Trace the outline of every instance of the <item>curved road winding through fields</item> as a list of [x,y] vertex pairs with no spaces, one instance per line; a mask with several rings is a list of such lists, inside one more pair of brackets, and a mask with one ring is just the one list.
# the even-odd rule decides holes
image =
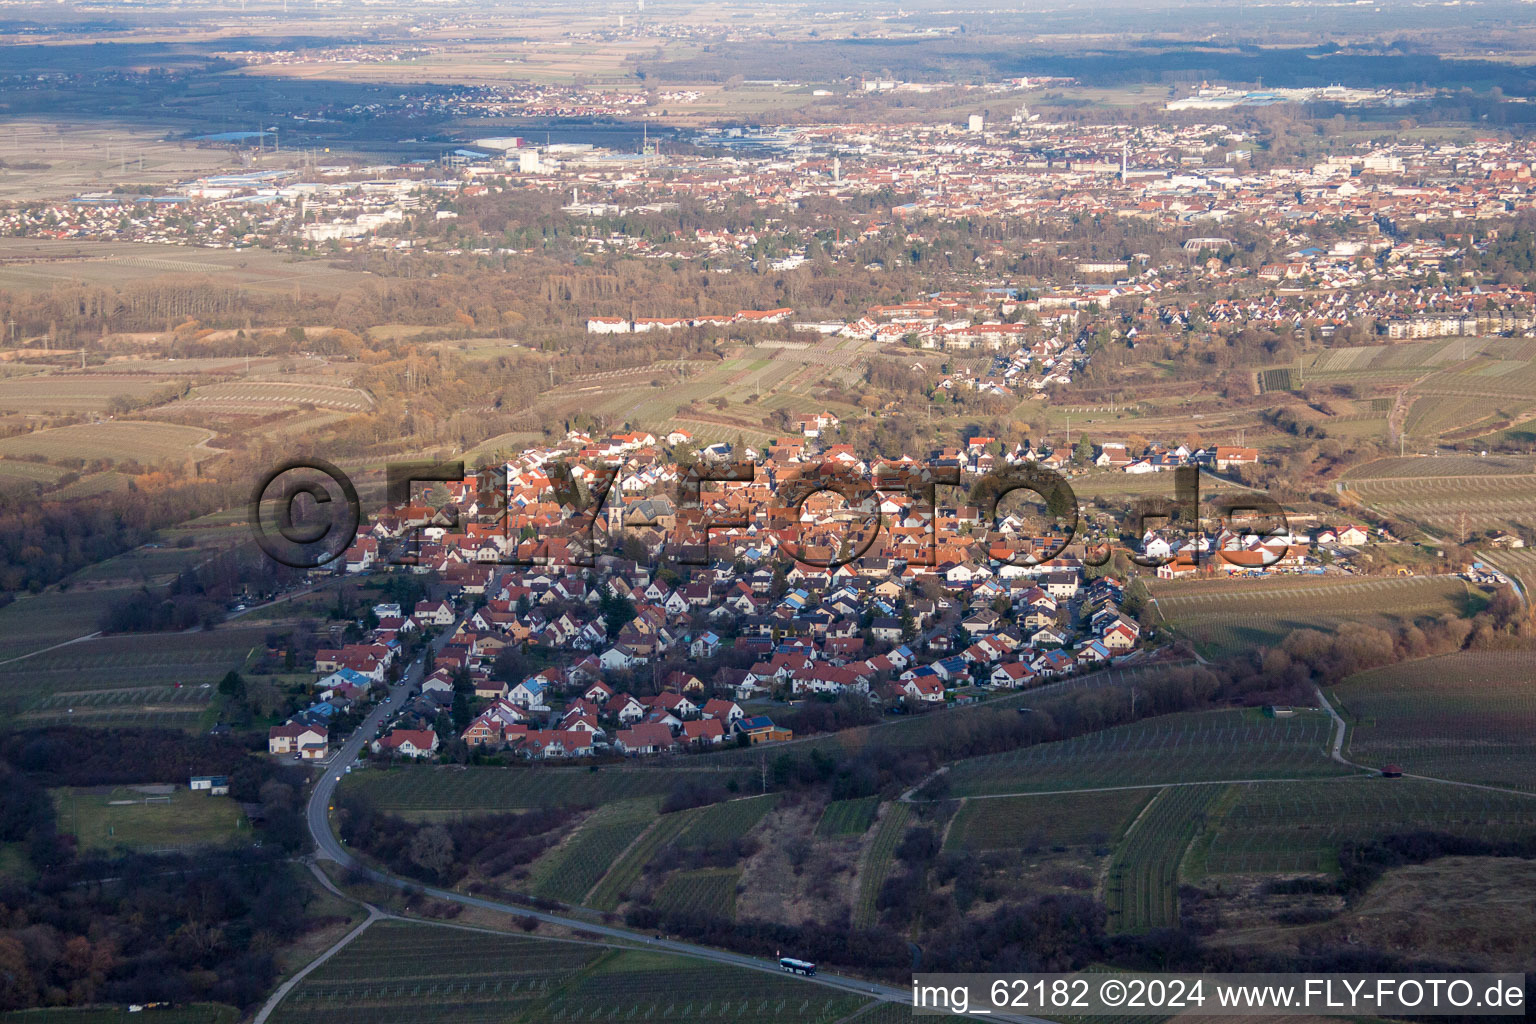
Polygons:
[[[778,963],[700,945],[666,939],[628,929],[494,901],[450,890],[430,887],[374,869],[354,858],[332,831],[328,815],[337,786],[362,749],[382,725],[387,714],[419,681],[423,671],[422,661],[413,662],[391,692],[392,703],[377,705],[325,766],[324,774],[315,782],[306,810],[306,821],[316,847],[316,857],[361,870],[373,880],[400,889],[418,890],[433,898],[500,913],[526,917],[603,937],[639,943],[650,948],[731,966],[780,974]],[[911,1005],[911,989],[818,972],[815,976],[802,980],[877,999]],[[989,1019],[1027,1024],[1050,1024],[1036,1017],[991,1014]],[[451,635],[451,628],[442,635]]]

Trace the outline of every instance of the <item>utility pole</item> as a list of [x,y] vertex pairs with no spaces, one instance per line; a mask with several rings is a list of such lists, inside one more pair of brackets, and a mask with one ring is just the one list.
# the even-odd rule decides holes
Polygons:
[[760,755],[760,766],[761,788],[762,794],[766,795],[767,768],[765,755]]

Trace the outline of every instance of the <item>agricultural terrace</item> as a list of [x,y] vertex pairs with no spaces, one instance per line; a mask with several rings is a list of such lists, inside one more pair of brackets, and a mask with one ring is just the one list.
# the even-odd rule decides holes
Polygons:
[[11,603],[0,609],[0,674],[12,667],[3,663],[31,652],[90,634],[96,630],[99,617],[116,601],[131,593],[125,589],[89,589],[73,588],[69,591],[49,590],[37,594],[21,593]]
[[1536,473],[1472,472],[1457,474],[1439,474],[1416,477],[1395,475],[1346,479],[1344,486],[1375,512],[1423,524],[1438,534],[1457,537],[1464,528],[1469,533],[1490,530],[1530,530],[1536,527]]
[[1083,793],[964,799],[948,830],[945,847],[980,851],[1004,849],[1027,850],[1042,847],[1067,846],[1103,847],[1115,842],[1125,828],[1145,806],[1155,791],[1148,788]]
[[746,836],[778,802],[777,793],[689,809],[660,816],[623,854],[592,890],[584,902],[601,910],[613,910],[628,897],[629,891],[647,871],[664,870],[671,859],[665,852],[671,847],[684,848],[701,846],[711,843],[724,843]]
[[1391,780],[1363,777],[1309,782],[1235,785],[1210,816],[1210,828],[1189,859],[1190,875],[1336,872],[1338,850],[1345,842],[1400,832],[1436,831],[1494,839],[1526,838],[1536,832],[1536,798],[1412,779]]
[[613,911],[628,898],[629,891],[641,878],[647,866],[662,850],[675,841],[681,833],[694,819],[697,813],[696,809],[661,816],[627,849],[622,857],[614,863],[584,900],[586,905],[605,911]]
[[[381,921],[370,928],[298,985],[277,1008],[271,1019],[278,1024],[328,1019],[356,1024],[451,1021],[455,1024],[538,1024],[562,1021],[621,1019],[666,1022],[730,1021],[753,1024],[792,1020],[809,1024],[832,1024],[860,1010],[870,1000],[778,974],[694,961],[678,956],[552,940],[479,933],[472,936],[457,928]],[[465,956],[466,942],[473,944],[474,956]]]
[[682,912],[697,917],[715,916],[735,919],[737,890],[742,873],[741,869],[727,867],[675,872],[662,884],[653,901],[653,905],[663,912]]
[[570,837],[535,861],[530,874],[532,891],[535,895],[577,905],[632,843],[656,821],[659,802],[655,797],[610,802],[594,811]]
[[[51,289],[63,284],[117,287],[172,274],[205,276],[224,286],[291,295],[297,286],[305,291],[329,294],[374,280],[368,273],[335,267],[325,260],[308,260],[258,249],[222,250],[188,246],[131,242],[71,241],[20,237],[0,239],[0,289],[16,292]],[[228,155],[215,150],[187,150],[181,155],[200,154],[199,159],[222,158]],[[71,188],[100,187],[100,177],[91,177]],[[50,185],[57,186],[57,172],[52,172]],[[7,187],[14,187],[14,175],[8,175]]]
[[55,413],[105,413],[119,397],[136,402],[150,398],[174,385],[175,381],[153,377],[97,373],[85,374],[76,373],[48,373],[29,376],[0,379],[0,411],[30,414]]
[[854,924],[859,927],[870,927],[875,923],[877,911],[876,902],[881,887],[888,872],[896,850],[906,829],[911,812],[910,804],[902,802],[894,802],[885,805],[877,830],[860,866],[857,904],[854,913]]
[[1428,478],[1512,475],[1528,475],[1536,473],[1536,458],[1502,455],[1481,456],[1470,454],[1445,453],[1430,457],[1413,455],[1380,459],[1351,468],[1342,478],[1346,485],[1352,488],[1355,483]]
[[193,1003],[177,1006],[150,1007],[133,1013],[127,1006],[70,1008],[49,1008],[0,1013],[0,1024],[235,1024],[241,1018],[237,1007],[215,1003]]
[[600,769],[531,767],[396,766],[387,768],[376,767],[348,777],[342,785],[345,791],[362,795],[380,810],[416,819],[474,814],[499,813],[546,806],[581,807],[645,797],[663,797],[681,782],[701,780],[726,785],[733,781],[742,786],[751,780],[748,772],[723,771],[704,774],[688,769],[605,767]]
[[[1083,690],[1132,685],[1145,676],[1164,672],[1170,663],[1162,663],[1100,669],[1021,691],[996,695],[988,694],[977,704],[945,707],[939,710],[890,719],[877,724],[795,739],[778,748],[803,755],[815,750],[832,753],[851,754],[874,747],[901,749],[921,749],[931,746],[936,724],[931,714],[943,714],[936,727],[962,727],[966,721],[1028,707],[1047,697],[1054,697]],[[727,749],[691,756],[689,762],[714,767],[727,764],[755,770],[762,756],[761,749],[732,747]]]
[[864,834],[874,822],[879,804],[877,796],[829,802],[817,826],[817,834],[826,837],[854,836]]
[[1351,724],[1347,754],[1354,760],[1376,767],[1395,762],[1409,773],[1513,788],[1536,794],[1536,679],[1528,652],[1478,651],[1457,653],[1361,673],[1344,681],[1332,691]]
[[1497,347],[1496,342],[1514,340],[1489,337],[1446,338],[1416,343],[1330,348],[1319,352],[1299,374],[1299,383],[1341,383],[1386,384],[1407,380],[1433,369],[1452,366],[1487,351],[1508,358],[1517,358],[1518,348]]
[[1154,605],[1162,621],[1190,638],[1207,657],[1228,656],[1260,646],[1277,644],[1293,630],[1308,628],[1332,631],[1344,619],[1386,626],[1424,617],[1466,612],[1471,592],[1464,581],[1454,576],[1404,577],[1303,576],[1281,575],[1254,579],[1182,581],[1157,581],[1150,586]]
[[1070,739],[959,761],[947,774],[952,795],[966,797],[1160,785],[1175,783],[1301,777],[1323,777],[1353,772],[1327,758],[1327,744],[1334,728],[1327,713],[1302,708],[1294,717],[1271,719],[1252,709],[1186,713],[1163,716]]
[[[234,628],[186,633],[101,637],[70,644],[0,665],[0,702],[17,720],[34,724],[65,721],[79,725],[115,726],[134,725],[197,729],[213,695],[213,685],[227,672],[240,669],[264,639],[263,631]],[[76,629],[95,626],[76,622]]]
[[1181,863],[1191,842],[1205,829],[1207,812],[1222,794],[1223,786],[1178,786],[1161,789],[1133,823],[1111,860],[1105,890],[1110,927],[1117,931],[1132,932],[1178,925],[1178,889]]
[[168,793],[161,792],[166,786],[143,787],[56,788],[52,790],[59,830],[74,835],[81,850],[110,851],[125,848],[138,852],[162,852],[221,843],[250,835],[244,812],[236,801],[175,787]]
[[100,459],[114,462],[131,460],[144,465],[178,463],[212,454],[199,449],[216,435],[206,428],[144,421],[117,420],[108,422],[78,424],[41,430],[0,440],[0,456],[11,458],[41,456],[51,461]]
[[215,414],[228,413],[266,414],[284,409],[307,405],[345,412],[362,412],[372,408],[372,401],[365,392],[355,388],[333,384],[293,381],[272,381],[247,380],[236,382],[225,382],[195,388],[170,408],[178,410],[200,410]]

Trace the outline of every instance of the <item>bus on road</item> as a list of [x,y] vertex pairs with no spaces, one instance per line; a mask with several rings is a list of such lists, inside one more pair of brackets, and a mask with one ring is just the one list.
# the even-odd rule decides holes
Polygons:
[[816,971],[816,965],[810,962],[781,956],[779,963],[782,970],[807,976],[815,975]]

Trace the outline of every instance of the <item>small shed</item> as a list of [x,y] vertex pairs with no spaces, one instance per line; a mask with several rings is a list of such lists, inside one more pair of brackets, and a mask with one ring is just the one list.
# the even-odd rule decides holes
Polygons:
[[189,784],[189,790],[206,792],[215,796],[223,796],[229,794],[229,780],[227,776],[219,775],[211,775],[209,776],[191,776]]
[[1403,770],[1398,764],[1387,764],[1381,771],[1381,777],[1386,778],[1401,778],[1403,775]]

